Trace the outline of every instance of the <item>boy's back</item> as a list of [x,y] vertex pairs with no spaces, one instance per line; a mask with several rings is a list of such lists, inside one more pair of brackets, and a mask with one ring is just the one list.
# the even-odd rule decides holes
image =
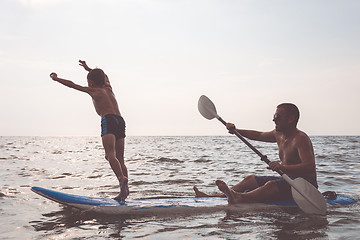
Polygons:
[[110,85],[105,85],[102,87],[93,88],[92,93],[89,93],[93,100],[93,102],[95,109],[99,116],[103,117],[104,116],[108,114],[121,115],[119,109],[115,96]]

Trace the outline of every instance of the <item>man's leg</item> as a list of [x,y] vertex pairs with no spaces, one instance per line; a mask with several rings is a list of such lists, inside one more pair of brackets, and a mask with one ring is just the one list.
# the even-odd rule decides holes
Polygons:
[[195,186],[194,185],[193,189],[195,193],[195,197],[199,197],[197,198],[204,197],[225,197],[225,194],[221,193],[210,195],[212,194],[207,194],[201,191]]
[[122,200],[126,198],[127,194],[127,183],[128,181],[122,170],[120,162],[117,158],[116,155],[116,139],[114,135],[112,134],[107,134],[103,136],[102,137],[102,142],[105,150],[106,158],[109,162],[112,169],[116,176],[119,181],[120,188],[120,192],[118,196],[114,199],[121,200]]
[[230,188],[233,190],[233,191],[241,193],[248,191],[251,191],[259,187],[259,186],[256,180],[254,175],[250,175],[246,177],[241,181],[241,182],[237,184]]
[[246,193],[239,193],[232,190],[228,187],[226,183],[220,180],[217,180],[216,183],[220,191],[221,191],[227,196],[229,204],[244,203],[265,202],[263,201],[279,200],[277,198],[279,191],[278,185],[277,185],[276,181],[268,181],[266,184],[251,191]]
[[[230,188],[233,190],[233,191],[241,193],[247,191],[251,191],[255,189],[259,186],[256,180],[254,175],[250,175],[250,176],[245,177],[242,181]],[[195,186],[194,186],[193,190],[194,189],[196,196],[197,197],[225,197],[225,194],[221,193],[212,195],[209,195],[203,192],[199,191],[197,187]]]

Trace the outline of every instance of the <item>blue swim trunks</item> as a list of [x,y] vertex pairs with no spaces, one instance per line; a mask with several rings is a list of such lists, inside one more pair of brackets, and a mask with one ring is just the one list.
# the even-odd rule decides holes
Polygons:
[[107,134],[111,134],[115,135],[116,139],[126,138],[125,131],[125,127],[126,127],[124,119],[121,116],[112,114],[109,114],[104,116],[101,119],[101,136],[103,136]]
[[[276,197],[280,200],[288,200],[293,199],[292,196],[290,183],[289,185],[282,177],[276,176],[255,176],[255,178],[260,188],[260,186],[262,186],[267,182],[273,180],[276,182],[280,192],[278,196]],[[316,180],[315,182],[308,179],[304,179],[306,180],[317,188],[318,188],[318,186]],[[297,177],[293,177],[289,176],[291,179],[295,179]]]

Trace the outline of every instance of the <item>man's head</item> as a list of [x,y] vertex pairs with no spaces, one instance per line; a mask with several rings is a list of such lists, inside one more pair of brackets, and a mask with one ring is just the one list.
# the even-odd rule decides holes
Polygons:
[[90,85],[90,82],[94,84],[94,86],[100,87],[104,85],[105,83],[105,74],[102,69],[96,68],[95,68],[88,73],[87,78]]
[[278,104],[276,111],[274,115],[273,121],[275,122],[276,126],[276,131],[280,131],[280,132],[290,128],[296,128],[300,115],[299,108],[298,110],[297,106],[291,103],[283,103],[279,105]]

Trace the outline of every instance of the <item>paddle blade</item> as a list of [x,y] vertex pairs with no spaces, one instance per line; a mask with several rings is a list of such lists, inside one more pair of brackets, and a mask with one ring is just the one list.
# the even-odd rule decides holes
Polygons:
[[326,202],[323,196],[314,186],[304,179],[302,178],[297,178],[291,181],[292,190],[292,194],[293,198],[299,207],[306,213],[310,214],[325,215],[326,213],[327,205],[326,207]]
[[204,95],[203,95],[199,98],[198,105],[198,109],[202,116],[209,120],[210,120],[214,118],[219,118],[219,116],[217,114],[215,106],[211,100],[209,98]]

